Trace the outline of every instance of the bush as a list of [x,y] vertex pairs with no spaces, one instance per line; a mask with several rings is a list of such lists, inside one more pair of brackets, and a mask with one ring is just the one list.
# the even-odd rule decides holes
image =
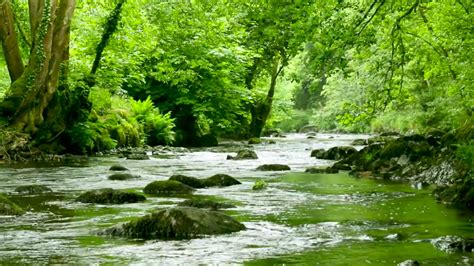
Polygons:
[[118,147],[136,147],[145,144],[153,145],[166,144],[171,144],[174,140],[174,122],[169,113],[165,114],[161,114],[148,97],[145,101],[136,101],[127,96],[122,96],[114,95],[107,90],[98,88],[93,88],[90,93],[89,98],[92,103],[92,110],[87,121],[76,124],[67,132],[72,144],[77,152],[86,153],[108,150]]

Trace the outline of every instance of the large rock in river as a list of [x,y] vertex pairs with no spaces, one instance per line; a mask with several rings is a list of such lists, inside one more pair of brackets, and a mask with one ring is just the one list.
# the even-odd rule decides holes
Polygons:
[[108,235],[132,238],[149,239],[186,239],[198,237],[204,235],[213,235],[230,233],[244,230],[245,226],[231,217],[221,212],[188,207],[177,207],[159,211],[143,217],[137,220],[107,229],[104,234]]
[[0,194],[0,215],[22,215],[25,211],[17,205],[4,196],[5,195]]
[[202,180],[203,183],[205,187],[223,187],[241,184],[241,182],[230,176],[225,174],[217,174]]
[[142,190],[147,194],[158,196],[182,195],[194,193],[192,192],[195,190],[191,187],[187,185],[177,181],[171,180],[168,180],[164,181],[155,181],[151,183],[150,183]]
[[132,179],[138,178],[140,176],[136,176],[128,173],[118,173],[108,176],[109,181],[110,180],[120,180],[120,181]]
[[169,180],[176,181],[180,182],[193,188],[204,188],[205,186],[202,181],[203,180],[193,177],[186,176],[184,175],[177,174],[170,177]]
[[287,171],[292,169],[289,166],[281,164],[265,164],[260,166],[255,170],[262,171]]
[[228,155],[227,158],[229,160],[245,160],[254,159],[258,159],[258,157],[254,150],[239,150],[236,156],[232,156]]
[[76,200],[76,201],[84,203],[108,204],[117,204],[130,203],[134,203],[147,200],[144,196],[136,193],[130,192],[120,191],[109,188],[100,189],[88,191],[80,195]]

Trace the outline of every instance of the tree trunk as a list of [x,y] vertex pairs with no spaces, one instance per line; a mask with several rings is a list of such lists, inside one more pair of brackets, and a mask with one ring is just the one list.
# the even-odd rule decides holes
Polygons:
[[273,100],[277,79],[283,68],[283,64],[280,64],[280,60],[281,59],[277,58],[274,63],[271,74],[271,81],[270,85],[269,90],[266,97],[262,102],[258,102],[253,105],[251,109],[252,120],[250,126],[250,137],[260,137],[263,129],[271,111]]
[[31,52],[28,64],[21,76],[13,82],[6,95],[0,110],[4,115],[9,117],[11,126],[20,132],[27,133],[31,135],[35,134],[43,123],[47,114],[47,109],[50,102],[57,90],[60,79],[61,69],[67,62],[68,56],[70,25],[75,5],[75,0],[29,0],[30,23],[33,38]]
[[7,65],[11,81],[13,82],[17,80],[23,74],[24,70],[23,62],[21,56],[14,25],[14,16],[9,1],[3,1],[3,3],[0,3],[0,40],[2,44],[3,51]]

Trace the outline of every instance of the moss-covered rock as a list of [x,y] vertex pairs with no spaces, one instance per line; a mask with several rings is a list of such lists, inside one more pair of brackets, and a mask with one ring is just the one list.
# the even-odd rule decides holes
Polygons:
[[322,157],[325,152],[325,150],[323,149],[316,149],[311,151],[311,155],[309,156],[318,158]]
[[203,183],[205,187],[224,187],[241,184],[241,182],[230,176],[225,174],[217,174],[202,180]]
[[21,215],[25,213],[25,211],[20,207],[8,199],[5,195],[1,194],[0,195],[0,215]]
[[15,192],[25,195],[31,195],[49,193],[53,191],[48,187],[44,185],[30,184],[32,185],[26,185],[20,186],[15,189]]
[[457,183],[451,186],[439,187],[432,192],[438,200],[449,204],[453,204],[457,206],[469,209],[474,211],[474,179],[470,178],[466,178],[463,182]]
[[287,165],[279,164],[263,164],[265,165],[258,166],[256,170],[261,171],[287,171],[292,169]]
[[121,165],[115,164],[117,165],[113,165],[108,169],[111,171],[125,171],[129,169]]
[[368,143],[367,139],[356,139],[350,144],[356,146],[368,145]]
[[180,182],[172,180],[168,180],[164,181],[155,181],[146,185],[144,189],[143,190],[144,193],[157,196],[181,195],[191,194],[195,191],[194,190],[193,188]]
[[255,138],[251,138],[248,140],[248,144],[261,144],[263,141],[259,138],[253,137]]
[[211,200],[197,199],[189,199],[179,203],[178,206],[192,207],[199,208],[210,209],[214,210],[230,208],[235,208],[236,206],[231,204],[225,203],[216,202]]
[[245,226],[231,217],[221,212],[189,207],[178,207],[174,208],[162,210],[146,216],[134,221],[107,229],[103,234],[130,238],[151,239],[186,239],[199,237],[205,235],[214,235],[230,233],[244,230]]
[[258,159],[258,157],[254,150],[239,150],[236,156],[232,156],[228,155],[227,158],[229,160],[245,160],[254,159]]
[[266,188],[267,186],[266,182],[263,180],[257,180],[256,182],[255,180],[254,186],[253,184],[252,190],[262,190]]
[[128,173],[117,173],[109,176],[108,177],[109,180],[118,180],[122,181],[124,180],[135,179],[139,177]]
[[322,167],[310,167],[312,168],[308,168],[304,171],[307,173],[315,174],[318,173],[322,173],[329,174],[338,173],[339,171],[330,167],[320,168]]
[[85,203],[108,204],[115,204],[134,203],[144,201],[147,199],[144,196],[136,193],[130,192],[120,191],[109,188],[100,189],[88,191],[80,195],[75,201]]
[[178,174],[170,177],[169,180],[176,181],[180,182],[193,188],[204,188],[205,186],[202,180],[194,177],[191,177],[183,175]]
[[131,154],[126,155],[126,158],[129,160],[146,160],[150,159],[148,155],[144,154],[133,153]]

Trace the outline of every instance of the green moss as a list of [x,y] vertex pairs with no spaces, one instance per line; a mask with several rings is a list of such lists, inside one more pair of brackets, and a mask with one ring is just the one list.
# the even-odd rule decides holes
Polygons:
[[182,206],[200,208],[210,209],[215,210],[229,208],[235,208],[235,205],[230,204],[226,203],[222,203],[210,200],[202,199],[189,199],[179,203],[178,206]]
[[256,180],[252,188],[254,190],[262,190],[266,188],[267,186],[266,182],[263,180]]
[[254,138],[250,138],[248,141],[248,144],[261,144],[262,142],[263,141],[259,138],[255,137]]
[[25,213],[25,211],[20,207],[11,201],[5,196],[1,194],[0,195],[0,215],[21,215]]
[[177,195],[184,194],[182,195],[194,193],[192,192],[195,190],[191,187],[180,182],[172,180],[167,180],[165,181],[155,181],[147,185],[143,190],[144,193],[157,196],[162,196]]
[[49,188],[43,185],[39,185],[34,184],[30,185],[26,185],[20,186],[15,189],[15,193],[16,192],[20,194],[30,194],[28,195],[35,194],[40,194],[52,192],[53,191]]

